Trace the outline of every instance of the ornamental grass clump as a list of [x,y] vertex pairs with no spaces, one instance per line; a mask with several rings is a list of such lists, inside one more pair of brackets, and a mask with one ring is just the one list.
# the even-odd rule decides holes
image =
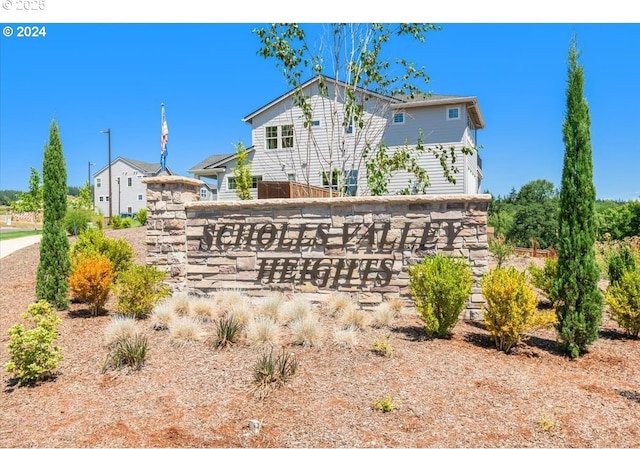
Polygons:
[[200,341],[204,338],[205,334],[204,330],[199,322],[189,317],[178,317],[169,323],[168,329],[171,336],[171,340],[173,344],[179,347],[188,344]]
[[341,348],[345,348],[350,349],[356,347],[358,342],[357,338],[358,336],[358,329],[354,326],[350,326],[345,328],[336,328],[334,331],[334,344]]
[[254,376],[254,390],[256,390],[261,398],[265,397],[270,391],[287,383],[296,373],[298,366],[298,362],[295,354],[286,352],[283,348],[280,354],[274,355],[273,347],[263,353],[259,358],[253,368]]
[[274,346],[279,343],[281,330],[279,324],[270,318],[266,317],[256,317],[250,321],[247,327],[247,337],[250,342],[251,343],[257,346]]
[[103,364],[101,372],[104,374],[108,369],[122,369],[128,366],[131,371],[139,371],[143,366],[148,350],[148,340],[146,336],[137,334],[132,337],[122,338],[113,343],[109,352]]
[[519,342],[525,338],[525,334],[537,328],[555,325],[555,312],[551,310],[538,313],[536,296],[531,286],[527,283],[526,274],[513,267],[498,267],[484,274],[481,282],[482,294],[487,303],[483,312],[485,324],[496,345],[497,349],[508,353]]
[[623,272],[620,278],[613,284],[608,287],[605,294],[605,299],[612,317],[617,322],[619,326],[625,330],[628,335],[637,338],[640,333],[640,271],[636,270],[628,270]]
[[428,257],[418,264],[409,267],[409,288],[415,302],[415,307],[419,316],[424,323],[427,334],[442,337],[448,336],[457,322],[471,294],[473,282],[471,269],[467,261],[459,258],[447,257],[439,254],[434,257]]
[[293,338],[293,343],[307,347],[315,347],[320,346],[323,334],[322,327],[317,317],[310,315],[294,321],[289,325]]
[[119,340],[124,339],[132,339],[137,335],[141,334],[139,326],[135,318],[131,316],[117,315],[112,318],[112,320],[106,327],[104,333],[106,342],[109,347]]
[[168,301],[165,300],[157,304],[153,309],[150,315],[150,321],[153,329],[158,330],[166,330],[171,322],[175,316],[174,310],[172,304]]
[[58,336],[57,327],[61,322],[60,318],[56,315],[54,307],[44,299],[29,305],[27,312],[22,315],[23,319],[30,321],[30,325],[27,329],[21,324],[13,325],[9,330],[9,339],[8,348],[10,361],[4,366],[8,372],[16,374],[19,378],[19,385],[26,385],[33,384],[52,374],[62,360],[61,348],[53,344]]

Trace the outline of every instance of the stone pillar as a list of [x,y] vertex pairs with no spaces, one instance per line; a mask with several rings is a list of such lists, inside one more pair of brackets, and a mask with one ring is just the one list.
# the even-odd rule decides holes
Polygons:
[[142,179],[143,183],[147,184],[147,207],[148,215],[146,239],[147,250],[146,263],[168,272],[166,282],[173,291],[182,291],[186,289],[187,269],[187,252],[186,217],[185,205],[199,200],[199,191],[205,182],[196,179],[179,176],[160,176]]

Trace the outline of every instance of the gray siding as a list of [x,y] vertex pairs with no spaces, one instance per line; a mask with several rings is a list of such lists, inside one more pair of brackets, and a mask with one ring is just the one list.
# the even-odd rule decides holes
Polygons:
[[[112,211],[114,216],[120,213],[136,213],[142,208],[146,208],[146,185],[141,182],[143,174],[134,167],[117,158],[112,164]],[[94,187],[99,177],[101,180],[101,187],[95,187],[94,201],[97,208],[105,217],[109,217],[109,203],[107,199],[109,194],[108,175],[108,167],[94,175]],[[131,179],[131,186],[127,185]],[[120,183],[117,182],[119,177]]]

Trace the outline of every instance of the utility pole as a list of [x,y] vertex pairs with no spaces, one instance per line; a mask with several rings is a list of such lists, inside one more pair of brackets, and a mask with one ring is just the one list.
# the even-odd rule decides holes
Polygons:
[[107,134],[108,138],[108,174],[109,204],[109,224],[111,224],[112,210],[112,186],[111,163],[111,148],[110,137],[111,135],[110,128],[105,131],[101,131],[99,132]]

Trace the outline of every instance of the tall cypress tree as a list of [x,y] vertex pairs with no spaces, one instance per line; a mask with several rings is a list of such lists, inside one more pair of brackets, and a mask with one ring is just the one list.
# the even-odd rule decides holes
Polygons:
[[70,271],[69,241],[64,226],[63,222],[67,209],[67,181],[66,166],[59,134],[59,127],[53,119],[50,126],[49,141],[44,150],[43,169],[43,191],[44,215],[43,232],[40,249],[40,259],[37,271],[36,288],[36,296],[38,300],[46,300],[59,310],[67,309],[70,303],[68,296],[68,283],[67,278]]
[[586,351],[587,345],[597,340],[602,317],[603,297],[598,287],[599,269],[596,263],[594,244],[596,237],[595,202],[596,195],[593,180],[593,167],[590,131],[590,118],[588,105],[583,95],[584,85],[584,69],[578,63],[579,55],[575,36],[571,41],[568,58],[567,110],[563,125],[563,139],[565,147],[565,153],[560,196],[560,205],[558,239],[558,271],[556,282],[559,303],[556,310],[558,319],[557,329],[562,350],[573,359]]

